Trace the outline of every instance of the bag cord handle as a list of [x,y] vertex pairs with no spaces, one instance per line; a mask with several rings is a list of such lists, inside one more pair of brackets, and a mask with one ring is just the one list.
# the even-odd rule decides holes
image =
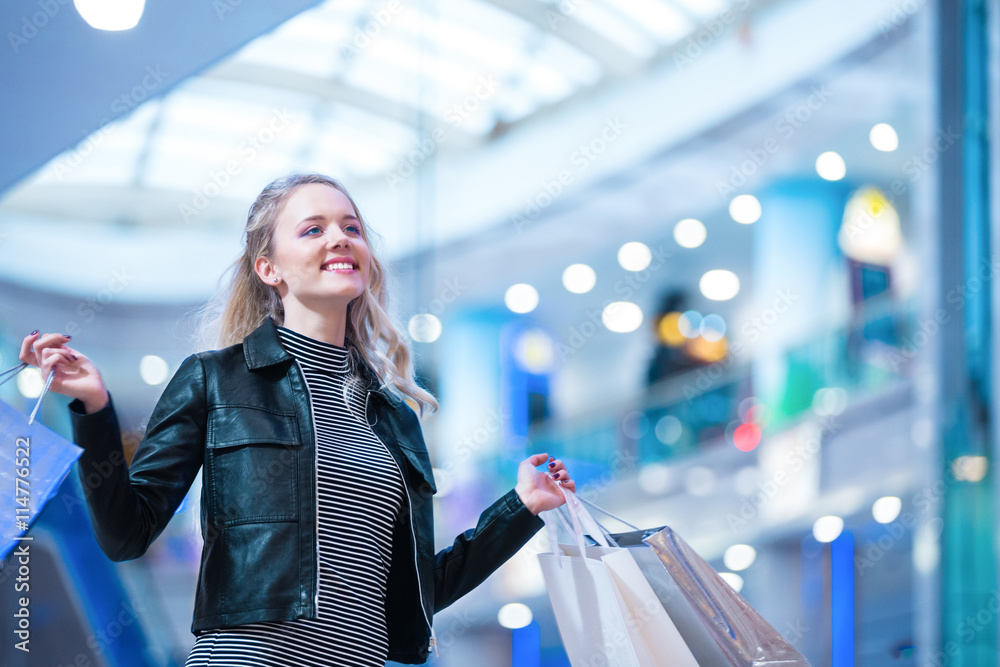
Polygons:
[[[577,495],[577,498],[582,502],[589,506],[593,509],[613,518],[631,528],[634,530],[641,530],[640,528],[619,517],[605,509],[588,500],[582,496]],[[608,531],[602,526],[600,527],[607,533]]]
[[[46,393],[49,389],[54,378],[54,369],[51,369],[47,378],[45,384],[31,413],[28,422],[28,426],[32,425]],[[0,373],[0,386],[15,377],[24,369],[31,365],[26,362],[23,362],[1,372]]]

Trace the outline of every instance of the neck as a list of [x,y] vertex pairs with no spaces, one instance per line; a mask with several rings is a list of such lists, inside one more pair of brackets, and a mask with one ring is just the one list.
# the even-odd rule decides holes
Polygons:
[[282,326],[315,339],[343,347],[345,338],[346,326],[346,306],[327,312],[319,312],[307,309],[300,306],[296,307],[286,302],[284,318]]

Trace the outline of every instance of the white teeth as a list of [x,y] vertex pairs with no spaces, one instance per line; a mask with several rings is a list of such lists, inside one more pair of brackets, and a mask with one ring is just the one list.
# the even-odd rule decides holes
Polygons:
[[348,263],[336,263],[330,264],[325,266],[325,270],[351,269],[354,267]]

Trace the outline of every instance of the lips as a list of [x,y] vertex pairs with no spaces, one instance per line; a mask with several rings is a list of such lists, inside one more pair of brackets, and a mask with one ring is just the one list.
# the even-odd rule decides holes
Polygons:
[[[321,266],[321,270],[326,271],[334,270],[331,267],[345,264],[349,265],[352,270],[357,270],[357,263],[353,260],[349,258],[339,258],[341,259],[332,260],[325,263]],[[342,266],[337,270],[343,270]]]

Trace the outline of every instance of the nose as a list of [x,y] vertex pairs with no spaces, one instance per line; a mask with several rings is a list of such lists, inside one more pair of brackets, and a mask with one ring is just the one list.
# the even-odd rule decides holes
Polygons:
[[338,225],[330,225],[328,233],[328,247],[335,248],[342,245],[344,248],[349,247],[349,238]]

